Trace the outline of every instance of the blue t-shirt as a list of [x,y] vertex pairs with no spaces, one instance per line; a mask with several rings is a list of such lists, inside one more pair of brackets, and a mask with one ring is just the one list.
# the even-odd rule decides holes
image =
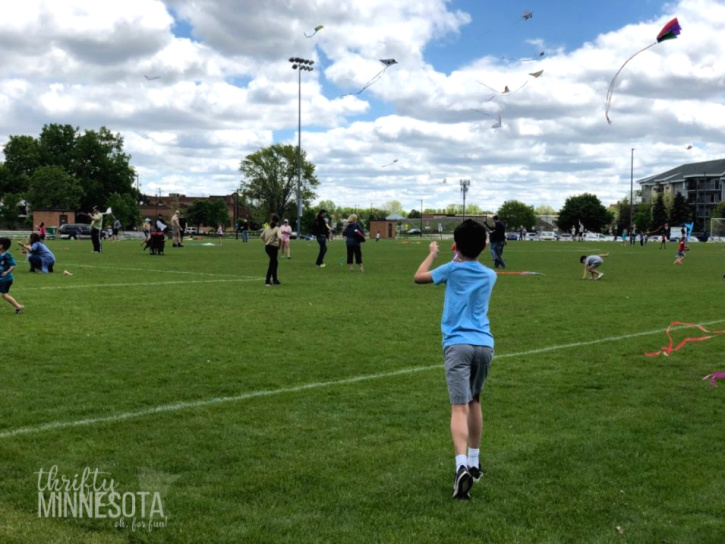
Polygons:
[[32,255],[37,255],[41,260],[44,266],[50,265],[55,263],[55,259],[54,255],[47,246],[40,242],[36,242],[31,245],[30,251]]
[[[1,274],[12,267],[18,266],[10,253],[6,251],[6,253],[0,255],[0,274]],[[0,282],[13,281],[13,274],[11,273],[3,277],[0,275]]]
[[446,283],[446,287],[441,326],[444,348],[454,345],[463,344],[494,347],[494,342],[487,313],[492,290],[497,278],[495,272],[476,261],[468,261],[458,262],[452,261],[433,270],[431,274],[435,285]]

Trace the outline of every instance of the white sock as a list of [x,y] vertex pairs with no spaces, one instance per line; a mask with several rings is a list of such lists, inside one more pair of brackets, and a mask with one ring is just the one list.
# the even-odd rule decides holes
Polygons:
[[466,466],[467,456],[465,455],[456,455],[455,459],[456,465],[456,472],[462,466]]
[[479,459],[480,449],[469,448],[468,451],[467,463],[469,467],[474,467],[478,468],[479,464]]

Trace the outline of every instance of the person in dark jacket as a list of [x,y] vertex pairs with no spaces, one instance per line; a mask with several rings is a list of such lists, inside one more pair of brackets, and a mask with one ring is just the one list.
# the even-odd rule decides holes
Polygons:
[[324,263],[324,258],[327,251],[326,245],[330,228],[326,220],[327,211],[321,208],[318,212],[312,226],[312,232],[316,239],[320,247],[316,262],[316,266],[321,268],[326,266]]
[[486,225],[490,230],[490,235],[489,235],[494,261],[495,268],[506,268],[506,267],[503,257],[503,251],[506,239],[505,229],[506,225],[500,220],[498,215],[493,215],[494,227],[489,226],[486,221]]
[[358,218],[356,214],[351,214],[348,219],[348,223],[343,233],[346,239],[347,255],[347,263],[351,272],[354,270],[353,257],[355,258],[355,263],[359,265],[360,272],[364,272],[361,248],[361,243],[366,241],[363,229],[358,223]]

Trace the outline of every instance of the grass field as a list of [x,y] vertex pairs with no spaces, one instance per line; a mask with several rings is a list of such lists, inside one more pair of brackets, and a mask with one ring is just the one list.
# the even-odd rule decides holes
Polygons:
[[[1,300],[0,543],[210,542],[542,542],[725,543],[724,387],[714,388],[701,378],[714,371],[725,371],[725,335],[690,344],[668,357],[644,357],[667,343],[666,326],[676,320],[700,322],[712,330],[725,330],[725,244],[694,244],[683,266],[673,266],[675,245],[623,246],[613,243],[513,242],[505,250],[508,269],[542,272],[541,276],[499,276],[489,309],[497,352],[484,396],[483,478],[466,504],[450,500],[454,465],[448,427],[449,409],[443,374],[439,324],[444,288],[414,285],[412,276],[427,252],[427,241],[366,243],[363,249],[366,271],[351,273],[339,265],[344,243],[332,242],[324,270],[313,265],[318,246],[312,242],[293,242],[292,259],[280,261],[280,287],[264,288],[266,257],[261,243],[228,240],[219,248],[192,242],[159,258],[142,253],[137,242],[106,243],[103,255],[92,254],[90,242],[50,241],[58,261],[56,275],[27,274],[22,263],[11,292],[27,309],[19,317]],[[162,499],[165,526],[150,529],[116,519],[39,517],[38,472],[55,466],[69,479],[87,468],[107,473],[120,493],[157,492]],[[602,281],[583,281],[578,256],[609,251]],[[701,333],[677,329],[676,340]],[[451,258],[445,243],[438,264]],[[481,262],[492,264],[487,251]]]

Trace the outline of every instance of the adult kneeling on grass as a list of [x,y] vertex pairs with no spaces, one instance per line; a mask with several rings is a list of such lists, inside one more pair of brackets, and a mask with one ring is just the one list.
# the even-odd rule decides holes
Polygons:
[[53,254],[42,241],[39,233],[31,233],[28,244],[17,244],[22,248],[23,252],[27,254],[30,265],[30,272],[40,271],[43,273],[52,273],[55,262],[55,258]]

